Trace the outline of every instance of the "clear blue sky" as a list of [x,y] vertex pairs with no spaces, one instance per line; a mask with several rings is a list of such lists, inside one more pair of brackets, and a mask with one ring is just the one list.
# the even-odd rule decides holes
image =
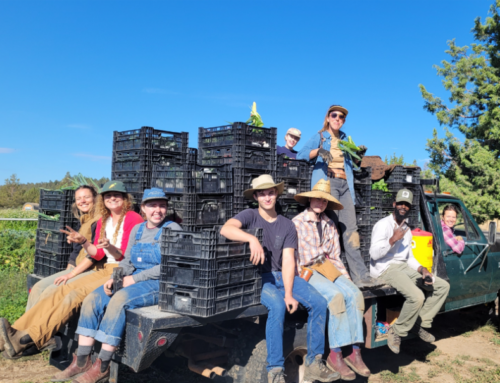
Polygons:
[[458,45],[469,45],[473,40],[470,31],[476,16],[485,18],[493,0],[345,1],[222,1],[218,0],[190,1],[0,1],[0,183],[15,172],[23,183],[61,179],[67,171],[100,178],[111,174],[112,132],[139,128],[146,125],[165,130],[190,132],[190,146],[197,147],[197,128],[222,125],[227,121],[243,121],[248,118],[251,104],[255,100],[265,125],[277,127],[280,145],[289,126],[301,129],[304,141],[320,128],[327,106],[336,103],[347,107],[350,113],[344,129],[356,142],[367,146],[369,155],[403,154],[407,161],[417,160],[422,167],[428,156],[425,145],[435,126],[443,133],[435,117],[424,111],[418,85],[422,82],[432,93],[447,97],[433,66],[446,58],[447,40],[456,38]]

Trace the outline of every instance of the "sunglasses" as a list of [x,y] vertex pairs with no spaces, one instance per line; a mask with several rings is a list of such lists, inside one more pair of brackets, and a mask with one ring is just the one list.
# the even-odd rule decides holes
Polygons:
[[335,118],[339,117],[340,118],[338,119],[345,120],[345,116],[342,114],[337,113],[333,112],[331,112],[330,115],[330,117],[335,119]]

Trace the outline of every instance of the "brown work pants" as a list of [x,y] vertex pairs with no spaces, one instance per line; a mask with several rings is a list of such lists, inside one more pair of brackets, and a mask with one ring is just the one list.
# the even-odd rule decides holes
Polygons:
[[99,287],[111,278],[112,270],[119,264],[105,264],[103,268],[78,279],[65,285],[59,286],[53,293],[41,300],[28,311],[11,326],[18,330],[27,330],[30,336],[39,349],[60,330],[80,308],[86,296]]

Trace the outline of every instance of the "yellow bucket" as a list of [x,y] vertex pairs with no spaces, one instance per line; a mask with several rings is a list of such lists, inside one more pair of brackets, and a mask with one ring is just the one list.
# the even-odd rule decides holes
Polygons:
[[412,231],[412,251],[415,258],[418,262],[430,272],[432,272],[433,260],[433,240],[432,233],[427,232],[418,228]]

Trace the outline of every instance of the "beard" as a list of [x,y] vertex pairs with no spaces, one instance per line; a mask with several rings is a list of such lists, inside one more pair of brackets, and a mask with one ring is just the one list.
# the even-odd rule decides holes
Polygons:
[[394,208],[394,211],[395,217],[397,221],[401,221],[407,218],[409,218],[408,217],[410,210],[406,211],[405,212],[404,214],[400,214],[399,210],[396,208]]

